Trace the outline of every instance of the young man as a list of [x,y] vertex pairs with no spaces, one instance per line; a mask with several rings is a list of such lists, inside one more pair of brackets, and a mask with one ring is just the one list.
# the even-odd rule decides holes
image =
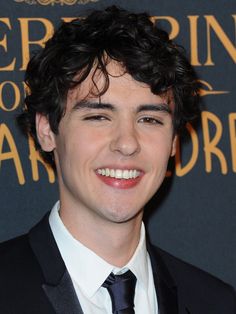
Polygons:
[[133,14],[115,7],[111,7],[103,11],[94,11],[85,19],[62,25],[46,44],[45,48],[31,59],[26,72],[26,82],[30,90],[25,100],[25,110],[19,118],[21,127],[32,136],[46,161],[56,168],[59,186],[60,200],[43,220],[26,235],[3,244],[0,249],[1,256],[0,265],[0,314],[47,314],[100,313],[173,314],[179,313],[204,314],[236,313],[235,296],[232,288],[207,274],[146,243],[142,219],[144,206],[159,188],[165,176],[168,160],[175,154],[176,136],[181,128],[198,114],[196,77],[190,65],[183,55],[180,48],[169,40],[167,34],[154,26],[146,14]]

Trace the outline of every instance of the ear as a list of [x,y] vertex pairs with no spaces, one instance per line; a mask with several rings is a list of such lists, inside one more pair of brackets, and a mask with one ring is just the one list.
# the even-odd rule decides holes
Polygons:
[[176,149],[178,137],[179,136],[175,135],[172,142],[171,155],[172,158],[176,153]]
[[53,151],[56,146],[55,143],[55,134],[52,132],[47,116],[43,115],[44,114],[37,113],[36,116],[36,127],[37,137],[43,151],[49,152]]

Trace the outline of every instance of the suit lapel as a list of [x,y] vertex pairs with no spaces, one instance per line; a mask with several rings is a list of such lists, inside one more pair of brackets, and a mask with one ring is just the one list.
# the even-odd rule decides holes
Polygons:
[[171,275],[167,265],[163,257],[164,252],[161,250],[147,243],[147,246],[151,261],[153,272],[155,286],[157,295],[159,311],[159,314],[191,314],[188,308],[185,298],[178,292],[178,288],[176,283],[172,275]]
[[153,272],[155,286],[157,295],[159,311],[159,314],[179,314],[178,308],[178,304],[177,289],[176,285],[167,268],[163,260],[158,251],[153,249],[151,245],[148,244],[148,251],[150,256]]
[[[62,259],[49,225],[48,218],[49,214],[48,214],[29,232],[29,241],[33,251],[40,265],[43,274],[44,280],[42,288],[46,296],[52,305],[56,314],[63,314],[67,313],[74,314],[83,314],[81,307],[74,289],[72,281]],[[147,246],[151,261],[153,271],[155,287],[156,288],[159,310],[159,314],[191,314],[185,305],[185,302],[177,295],[177,287],[158,249],[154,248],[148,242]]]
[[67,313],[74,314],[83,314],[83,312],[80,305],[71,279],[59,252],[48,222],[48,213],[42,221],[31,230],[29,234],[29,241],[34,253],[36,256],[41,267],[45,280],[45,282],[41,285],[47,297],[52,305],[54,309],[56,314],[63,314]]
[[77,297],[70,277],[67,271],[66,271],[58,284],[59,285],[53,286],[54,285],[44,284],[43,287],[44,291],[54,308],[56,313],[59,314],[63,314],[67,313],[74,314],[81,314],[83,313],[81,308]]

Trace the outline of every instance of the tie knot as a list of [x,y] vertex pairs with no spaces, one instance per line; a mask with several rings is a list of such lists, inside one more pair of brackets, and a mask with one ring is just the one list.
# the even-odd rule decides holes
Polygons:
[[136,279],[135,275],[130,271],[127,271],[126,273],[119,275],[115,275],[111,273],[103,284],[102,286],[106,288],[107,288],[108,291],[110,295],[112,303],[112,313],[130,313],[130,314],[134,313],[134,295],[135,291]]

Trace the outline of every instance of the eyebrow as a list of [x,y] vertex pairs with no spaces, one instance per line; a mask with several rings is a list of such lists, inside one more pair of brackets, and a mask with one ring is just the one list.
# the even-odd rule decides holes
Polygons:
[[169,107],[167,103],[161,103],[159,104],[147,104],[138,106],[137,112],[140,113],[138,112],[147,111],[163,111],[170,114],[171,113],[171,109]]
[[107,109],[113,111],[115,111],[115,107],[112,104],[99,102],[91,102],[87,100],[85,100],[77,103],[73,106],[73,110],[82,109]]
[[[115,106],[109,103],[97,102],[91,102],[87,100],[83,100],[83,101],[77,103],[73,106],[73,110],[90,109],[98,109],[107,110],[116,111],[116,110]],[[170,114],[171,113],[171,109],[169,107],[167,103],[161,103],[159,104],[147,104],[139,105],[136,111],[138,113],[145,111],[160,111],[165,112]]]

